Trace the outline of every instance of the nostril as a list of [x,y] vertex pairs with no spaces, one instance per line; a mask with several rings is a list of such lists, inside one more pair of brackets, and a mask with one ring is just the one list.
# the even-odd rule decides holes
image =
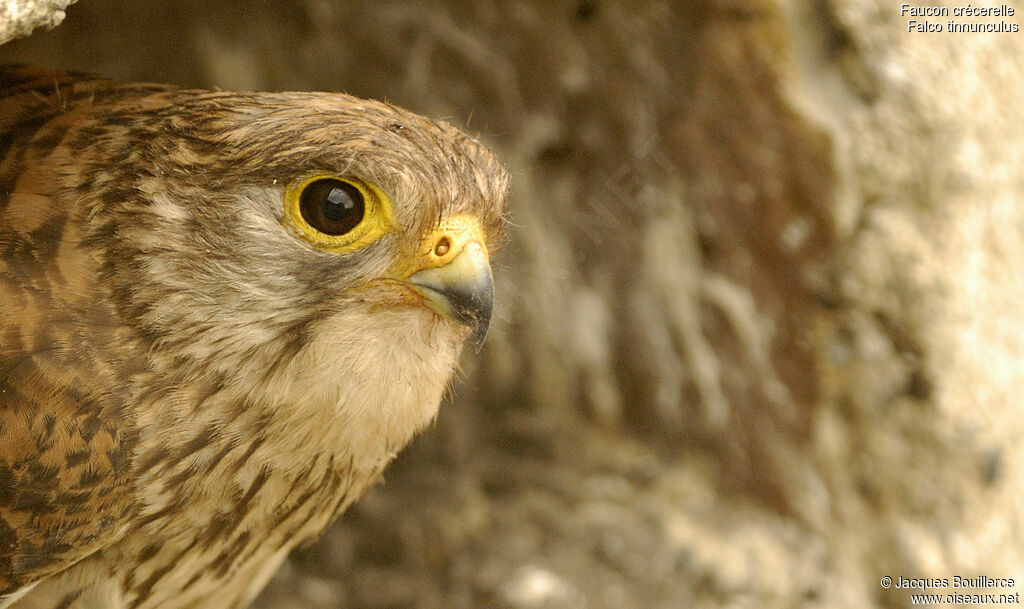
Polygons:
[[451,245],[450,239],[446,236],[440,239],[435,246],[434,251],[435,255],[440,256],[444,256],[450,251]]

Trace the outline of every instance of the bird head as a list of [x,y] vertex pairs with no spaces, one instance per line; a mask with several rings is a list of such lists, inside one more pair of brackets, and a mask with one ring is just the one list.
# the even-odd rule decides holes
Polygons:
[[[0,523],[10,547],[0,554],[0,590],[19,596],[46,579],[27,600],[96,594],[156,605],[177,594],[180,606],[231,601],[258,589],[291,547],[317,533],[374,481],[390,459],[435,416],[465,340],[483,340],[494,295],[489,259],[501,242],[508,175],[487,149],[453,127],[384,104],[336,94],[211,92],[97,79],[85,75],[12,68],[0,70],[0,400],[5,507]],[[119,567],[150,569],[144,584],[119,577]]]
[[508,177],[504,169],[484,146],[448,124],[432,121],[392,106],[339,94],[204,92],[168,89],[95,105],[87,125],[68,138],[68,154],[75,155],[77,172],[68,182],[76,192],[86,193],[87,241],[102,245],[102,262],[120,309],[170,369],[220,371],[229,382],[250,382],[254,378],[287,377],[292,385],[315,384],[330,372],[402,383],[411,377],[381,369],[398,365],[446,383],[464,340],[482,341],[490,319],[493,289],[489,259],[501,244]]

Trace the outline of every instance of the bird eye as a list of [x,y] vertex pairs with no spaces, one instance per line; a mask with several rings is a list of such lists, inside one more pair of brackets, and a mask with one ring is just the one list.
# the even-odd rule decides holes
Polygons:
[[299,198],[299,207],[302,218],[313,228],[328,235],[337,236],[344,235],[356,227],[365,215],[365,201],[361,192],[350,183],[337,179],[320,179],[310,183],[303,188]]
[[290,184],[286,188],[284,198],[286,220],[308,241],[320,249],[341,253],[357,250],[375,241],[394,227],[390,200],[380,189],[365,181],[352,178],[327,175],[314,175]]

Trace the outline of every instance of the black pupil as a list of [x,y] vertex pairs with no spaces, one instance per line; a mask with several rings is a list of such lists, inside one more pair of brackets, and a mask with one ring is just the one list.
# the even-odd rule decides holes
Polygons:
[[303,218],[310,226],[323,233],[334,236],[344,235],[357,226],[364,217],[365,205],[362,193],[353,185],[338,179],[321,179],[308,184],[300,195],[300,211]]

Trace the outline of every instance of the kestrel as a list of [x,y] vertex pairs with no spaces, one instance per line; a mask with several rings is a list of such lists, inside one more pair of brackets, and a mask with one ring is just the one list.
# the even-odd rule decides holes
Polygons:
[[450,126],[389,105],[340,94],[199,91],[154,84],[121,83],[65,72],[5,67],[0,76],[0,609],[221,609],[247,606],[293,547],[314,537],[365,491],[399,450],[435,416],[465,340],[482,341],[489,320],[493,289],[488,257],[502,241],[508,175],[487,148]]

